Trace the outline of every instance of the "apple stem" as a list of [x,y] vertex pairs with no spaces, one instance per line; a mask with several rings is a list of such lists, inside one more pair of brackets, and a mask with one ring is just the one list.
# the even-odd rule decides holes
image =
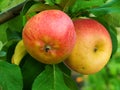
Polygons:
[[51,49],[51,46],[49,45],[45,45],[44,49],[46,53],[47,52]]
[[94,49],[94,52],[97,52],[98,48],[96,46]]

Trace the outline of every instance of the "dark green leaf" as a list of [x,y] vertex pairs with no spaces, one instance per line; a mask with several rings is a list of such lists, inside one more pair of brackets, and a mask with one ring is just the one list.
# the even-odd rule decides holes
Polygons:
[[7,61],[11,63],[11,59],[14,53],[15,47],[18,42],[19,41],[10,41],[5,45],[5,49],[7,53],[6,57]]
[[32,87],[31,87],[33,83],[33,82],[37,75],[38,76],[44,69],[44,67],[45,65],[39,62],[34,59],[29,55],[26,55],[22,60],[20,64],[21,69],[23,77],[24,88],[22,89],[27,90],[31,90]]
[[20,32],[22,32],[23,25],[22,16],[20,15],[12,19],[7,22],[8,24],[8,28],[13,31]]
[[112,55],[116,53],[118,46],[118,42],[116,34],[115,35],[114,30],[115,28],[111,26],[112,27],[108,27],[110,28],[108,29],[111,36],[112,42]]
[[71,90],[78,90],[78,87],[74,80],[71,78],[73,77],[71,77],[66,74],[64,74],[64,79],[65,83],[70,89]]
[[9,28],[6,30],[7,36],[8,41],[13,40],[21,40],[22,35],[21,37],[21,35],[22,34],[16,31],[13,31]]
[[60,69],[61,69],[63,73],[68,74],[66,75],[71,76],[71,70],[62,62],[63,63],[59,63],[58,65]]
[[0,86],[1,90],[22,90],[23,85],[22,81],[22,77],[20,69],[18,66],[8,63],[2,60],[0,60]]
[[31,0],[27,0],[21,12],[21,15],[24,16],[28,10],[35,2],[36,1]]
[[63,74],[57,65],[52,65],[52,67],[48,65],[49,66],[46,66],[45,70],[36,78],[33,84],[33,86],[32,90],[71,90],[65,85],[64,81]]

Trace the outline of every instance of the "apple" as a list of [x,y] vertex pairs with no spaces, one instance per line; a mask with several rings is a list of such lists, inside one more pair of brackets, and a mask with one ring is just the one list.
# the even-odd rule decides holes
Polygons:
[[27,22],[23,29],[22,36],[25,47],[28,52],[32,57],[41,62],[47,64],[56,64],[61,62],[70,55],[71,52],[75,44],[76,38],[76,34],[75,30],[74,25],[70,17],[62,11],[58,10],[44,10],[46,11],[42,11],[34,16],[30,19]]
[[75,28],[77,36],[76,39],[76,44],[71,54],[68,58],[69,59],[65,60],[65,64],[71,69],[79,73],[84,74],[93,74],[99,71],[106,65],[109,60],[111,56],[112,50],[112,45],[111,38],[108,32],[104,26],[95,20],[87,18],[85,19],[79,19],[73,20],[73,21]]

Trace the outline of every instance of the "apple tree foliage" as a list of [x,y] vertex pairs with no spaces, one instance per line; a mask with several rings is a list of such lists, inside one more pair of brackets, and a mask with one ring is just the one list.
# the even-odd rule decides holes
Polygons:
[[120,32],[116,29],[116,27],[120,27],[120,0],[1,0],[0,3],[0,15],[4,12],[8,10],[10,8],[22,2],[26,2],[25,3],[19,15],[1,24],[0,25],[0,90],[79,90],[79,88],[76,83],[73,79],[72,77],[71,70],[67,68],[64,64],[65,63],[61,63],[54,65],[48,65],[38,62],[28,54],[23,58],[19,66],[11,63],[11,58],[14,52],[15,47],[18,41],[22,40],[22,30],[27,20],[28,19],[32,17],[34,15],[41,11],[51,9],[58,9],[63,11],[68,14],[71,18],[87,17],[92,18],[98,21],[106,27],[110,34],[112,40],[113,48],[111,59],[105,68],[104,68],[99,72],[93,75],[89,75],[86,80],[85,78],[84,80],[84,75],[80,75],[83,79],[83,85],[81,86],[83,90],[94,90],[92,89],[99,90],[120,90],[120,76],[119,78],[120,70],[120,50],[119,43],[120,39],[118,36]]

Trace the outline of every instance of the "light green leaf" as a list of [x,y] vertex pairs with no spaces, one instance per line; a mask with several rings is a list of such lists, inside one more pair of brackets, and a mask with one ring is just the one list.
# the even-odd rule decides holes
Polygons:
[[13,7],[18,4],[26,0],[1,0],[3,1],[0,0],[0,11],[2,12],[8,10],[8,9]]
[[120,27],[120,13],[110,13],[104,16],[105,17],[108,24],[113,26],[116,27]]
[[23,85],[22,80],[22,75],[19,67],[15,65],[8,63],[2,60],[0,60],[0,87],[1,89],[0,90],[22,90]]
[[0,52],[2,50],[3,44],[1,40],[0,43]]
[[55,4],[55,1],[53,0],[45,0],[45,3],[50,5],[51,6]]
[[65,85],[64,81],[63,74],[60,69],[59,69],[57,65],[51,65],[53,66],[47,65],[49,66],[46,66],[45,70],[36,78],[33,84],[33,86],[32,90],[71,90]]

